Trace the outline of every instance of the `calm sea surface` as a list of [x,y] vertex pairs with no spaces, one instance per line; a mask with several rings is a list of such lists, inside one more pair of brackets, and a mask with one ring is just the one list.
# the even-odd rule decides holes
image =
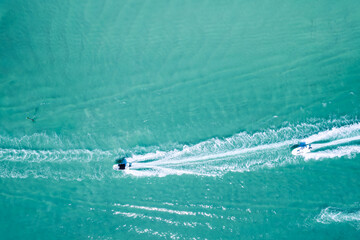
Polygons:
[[[360,239],[360,9],[358,1],[351,0],[287,1],[283,0],[263,1],[178,1],[118,1],[2,0],[0,7],[0,237],[4,239]],[[304,156],[292,156],[291,147],[300,141],[314,144],[314,151]],[[125,155],[133,164],[131,171],[119,172],[113,170],[114,159]]]

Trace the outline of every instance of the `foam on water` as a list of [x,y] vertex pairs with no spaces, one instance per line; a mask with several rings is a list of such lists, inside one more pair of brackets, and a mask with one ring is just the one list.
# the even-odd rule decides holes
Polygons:
[[118,204],[114,204],[114,206],[129,208],[142,209],[142,210],[151,211],[160,212],[164,212],[172,214],[183,215],[196,215],[196,213],[195,212],[187,211],[183,211],[175,210],[164,208],[151,207],[143,206],[139,206],[126,204],[124,205]]
[[61,150],[28,150],[24,149],[20,150],[16,149],[0,149],[0,161],[8,161],[21,162],[25,161],[26,163],[37,162],[51,162],[55,161],[59,162],[68,161],[77,161],[81,162],[100,161],[105,158],[114,155],[110,151],[92,150],[83,149]]
[[[145,222],[156,222],[159,224],[166,224],[168,229],[175,228],[177,229],[182,228],[186,231],[195,228],[205,230],[213,228],[209,222],[213,219],[211,218],[222,219],[225,221],[234,221],[235,217],[234,216],[218,215],[211,211],[215,209],[204,208],[201,204],[200,206],[190,205],[195,211],[189,211],[189,206],[174,206],[174,204],[163,204],[167,206],[146,206],[130,204],[121,204],[115,203],[111,211],[112,215],[120,218],[119,221],[124,221],[128,223],[133,219],[136,220],[140,219]],[[139,230],[139,226],[130,224],[124,224],[117,229],[128,229],[130,230],[134,228]],[[144,229],[143,231],[139,231],[140,234],[147,234],[152,232],[152,229]],[[226,214],[225,210],[221,208],[221,214]],[[190,239],[196,239],[195,237]]]
[[352,224],[358,228],[360,227],[360,212],[359,208],[355,209],[346,210],[333,207],[328,207],[324,209],[323,209],[319,215],[315,218],[316,221],[323,224],[340,223],[348,223]]
[[[312,144],[312,149],[315,150],[329,147],[333,146],[337,146],[343,144],[349,143],[355,141],[360,141],[360,136],[356,136],[354,137],[345,138],[337,140],[336,140],[329,142],[321,144]],[[360,134],[359,132],[358,134]]]
[[[304,160],[333,158],[346,156],[351,157],[359,153],[360,149],[356,141],[360,140],[360,124],[346,119],[341,120],[317,121],[295,125],[288,125],[276,130],[270,129],[252,134],[243,132],[227,138],[213,138],[194,145],[187,145],[167,151],[162,151],[157,147],[142,148],[140,155],[138,148],[127,150],[119,149],[106,151],[97,149],[92,150],[70,148],[75,145],[64,138],[55,135],[50,137],[44,134],[32,135],[33,136],[12,139],[8,137],[0,136],[0,177],[7,178],[25,178],[29,177],[71,180],[117,178],[129,175],[140,177],[146,177],[174,175],[220,176],[229,172],[235,172],[254,171],[262,168],[277,167],[286,164],[300,163]],[[327,141],[327,143],[313,144],[315,151],[308,154],[303,157],[294,157],[290,152],[290,146],[301,141],[311,142],[316,140]],[[124,153],[131,156],[127,159],[134,165],[129,169],[123,172],[116,172],[112,170],[113,161]],[[57,143],[61,142],[60,149],[52,149],[52,142]],[[40,149],[42,140],[46,140],[43,149]]]
[[343,157],[345,156],[350,158],[355,156],[355,155],[360,153],[360,146],[347,146],[343,147],[339,147],[335,149],[331,150],[327,150],[316,152],[311,152],[304,155],[305,160],[315,159],[315,160],[331,158],[336,158]]
[[308,137],[303,140],[307,143],[312,143],[317,141],[328,140],[328,141],[337,139],[347,137],[347,138],[356,136],[354,137],[358,139],[359,139],[360,129],[360,123],[354,123],[354,124],[338,127],[334,127],[328,130],[323,131]]
[[133,169],[127,173],[139,176],[144,176],[153,175],[164,176],[174,174],[191,174],[213,176],[218,176],[230,171],[238,172],[251,171],[265,167],[273,167],[280,166],[284,164],[298,162],[300,158],[296,158],[290,154],[289,146],[303,140],[310,144],[313,141],[325,140],[330,142],[323,144],[313,144],[314,148],[325,148],[325,150],[311,153],[305,156],[305,160],[314,159],[339,157],[356,155],[360,151],[360,147],[356,145],[350,145],[332,150],[326,149],[326,147],[335,146],[360,140],[360,124],[356,123],[338,127],[332,126],[327,122],[331,128],[310,135],[310,131],[318,130],[322,128],[322,124],[302,124],[295,126],[282,128],[278,130],[269,130],[255,134],[241,133],[228,138],[222,139],[214,138],[192,146],[184,145],[182,150],[175,149],[167,152],[161,151],[157,151],[142,155],[133,155],[129,160],[133,162]]

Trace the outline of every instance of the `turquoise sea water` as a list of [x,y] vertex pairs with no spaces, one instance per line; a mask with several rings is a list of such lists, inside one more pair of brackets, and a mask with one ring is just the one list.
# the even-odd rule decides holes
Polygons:
[[[231,1],[37,1],[5,0],[0,2],[0,233],[1,239],[360,239],[360,8],[355,0],[335,1]],[[303,140],[314,145],[314,151],[304,156],[291,156],[291,146]],[[120,173],[111,169],[118,156],[128,156],[133,163],[132,170]]]

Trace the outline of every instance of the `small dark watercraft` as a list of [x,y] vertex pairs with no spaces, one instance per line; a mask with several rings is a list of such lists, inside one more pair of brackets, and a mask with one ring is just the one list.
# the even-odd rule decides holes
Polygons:
[[117,163],[113,165],[113,169],[117,171],[124,170],[125,170],[129,169],[132,165],[131,163],[127,161],[125,157],[121,157],[123,158],[120,158],[115,161]]

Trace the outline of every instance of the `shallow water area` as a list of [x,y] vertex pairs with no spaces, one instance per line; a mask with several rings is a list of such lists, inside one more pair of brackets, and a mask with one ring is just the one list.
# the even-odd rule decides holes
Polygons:
[[[3,239],[353,239],[359,238],[360,161],[360,67],[360,14],[357,1],[349,0],[339,2],[319,1],[226,1],[222,2],[192,1],[47,1],[5,1],[0,2],[0,188],[0,234]],[[292,156],[290,148],[302,141],[313,145],[313,151],[303,156]],[[125,156],[134,165],[127,171],[114,171],[112,167],[116,159]]]

